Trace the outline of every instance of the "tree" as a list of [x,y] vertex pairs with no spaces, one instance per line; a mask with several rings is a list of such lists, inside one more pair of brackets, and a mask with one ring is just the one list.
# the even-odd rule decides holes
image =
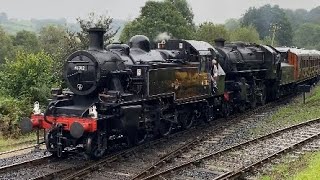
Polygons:
[[279,46],[279,43],[275,40],[274,39],[272,43],[272,38],[270,36],[266,36],[264,39],[263,38],[261,43],[267,45],[272,45],[273,43],[273,46]]
[[231,18],[233,19],[230,19],[226,20],[225,24],[225,28],[230,31],[234,30],[238,28],[240,28],[241,24],[240,26],[240,21],[237,19]]
[[251,25],[255,27],[259,34],[260,38],[261,39],[262,39],[268,36],[272,36],[271,34],[272,32],[271,27],[272,25],[276,25],[279,27],[276,32],[276,39],[279,43],[281,45],[286,45],[288,46],[292,44],[293,32],[291,25],[283,9],[279,8],[279,6],[276,6],[266,5],[257,9],[255,8],[249,8],[249,9],[245,14],[242,19],[242,25],[245,26],[249,26]]
[[27,52],[32,52],[34,53],[39,51],[40,47],[39,48],[39,43],[37,35],[33,32],[28,31],[24,30],[22,30],[17,33],[14,39],[14,41],[13,43],[15,47],[16,48],[25,50]]
[[250,26],[246,27],[241,27],[234,30],[230,32],[230,41],[242,41],[246,42],[255,43],[259,44],[260,43],[259,34],[253,26]]
[[308,22],[319,24],[320,24],[320,6],[317,7],[311,10],[310,11],[308,14],[306,20],[307,18]]
[[285,10],[286,16],[287,16],[290,23],[293,28],[296,29],[301,25],[307,21],[308,21],[307,16],[308,15],[308,11],[304,9],[290,10],[292,9],[287,9]]
[[[119,30],[113,31],[111,26],[113,19],[110,17],[105,15],[101,15],[97,17],[94,13],[90,13],[88,17],[85,19],[81,18],[77,18],[77,21],[80,25],[81,31],[79,32],[74,32],[68,31],[69,46],[76,46],[71,48],[74,49],[84,49],[88,48],[89,43],[88,32],[89,29],[94,27],[103,28],[107,31],[106,32],[104,36],[104,40],[107,44],[111,42],[112,42],[112,38],[115,36],[118,31]],[[78,39],[79,39],[81,43],[77,43]]]
[[214,40],[218,38],[223,38],[227,40],[229,39],[229,35],[227,30],[226,30],[224,25],[216,25],[211,22],[206,22],[202,24],[201,24],[197,30],[195,34],[195,38],[198,40],[206,41],[212,45],[215,45]]
[[68,37],[67,30],[60,26],[56,26],[51,25],[41,28],[41,29],[39,33],[39,39],[40,47],[46,52],[52,55],[64,53],[62,52],[67,51],[66,48],[66,40],[64,40]]
[[172,36],[173,38],[186,39],[192,38],[193,32],[193,28],[189,25],[187,20],[183,17],[182,13],[178,11],[176,7],[171,3],[167,1],[162,2],[154,1],[147,1],[144,7],[142,7],[140,16],[131,22],[127,23],[119,39],[123,42],[127,42],[129,39],[131,37],[138,34],[146,35],[148,37],[152,40],[156,40],[157,35],[166,32]]
[[309,23],[307,23],[300,26],[295,33],[294,43],[296,46],[311,49],[316,49],[320,50],[320,25]]
[[71,40],[69,40],[69,37],[66,29],[60,26],[56,26],[51,25],[44,27],[40,30],[39,35],[39,41],[41,49],[43,50],[51,56],[55,62],[54,65],[54,73],[57,74],[60,79],[62,79],[63,75],[63,67],[65,60],[69,54],[76,50],[77,49],[72,49],[77,46],[75,45],[69,45],[72,44],[76,44],[75,42],[71,44]]
[[194,17],[194,15],[191,8],[186,0],[165,0],[168,2],[174,5],[177,9],[182,15],[188,23],[188,25],[193,26],[195,26],[193,21]]
[[47,54],[43,52],[40,52],[36,54],[23,52],[18,52],[13,59],[9,59],[1,66],[0,77],[0,91],[4,94],[11,97],[22,100],[26,99],[30,102],[34,102],[37,101],[42,102],[46,102],[51,88],[60,84],[56,74],[54,74],[54,60]]
[[11,57],[13,54],[13,44],[12,40],[8,34],[6,34],[6,33],[0,26],[0,43],[1,41],[0,46],[0,64],[2,64],[5,60],[5,58]]

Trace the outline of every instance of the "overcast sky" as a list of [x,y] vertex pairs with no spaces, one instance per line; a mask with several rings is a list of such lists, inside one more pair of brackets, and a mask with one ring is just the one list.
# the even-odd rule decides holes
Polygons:
[[[90,12],[94,12],[98,14],[107,14],[114,18],[128,20],[133,19],[139,15],[140,8],[142,7],[147,0],[0,0],[0,12],[6,12],[10,18],[26,19],[35,18],[39,19],[52,18],[64,18],[74,22],[76,17],[85,17]],[[197,24],[205,21],[211,21],[215,23],[224,23],[226,19],[233,18],[238,18],[242,16],[248,8],[252,6],[258,7],[269,3],[273,5],[277,4],[283,8],[295,9],[302,8],[309,10],[320,5],[320,0],[187,0],[192,8],[195,15],[195,21]]]

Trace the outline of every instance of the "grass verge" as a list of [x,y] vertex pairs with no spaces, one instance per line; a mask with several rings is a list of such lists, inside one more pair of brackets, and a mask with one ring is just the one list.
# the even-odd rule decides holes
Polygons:
[[[281,108],[276,112],[264,123],[251,130],[254,133],[259,133],[268,127],[280,128],[301,122],[320,117],[320,87],[318,86],[313,89],[311,93],[307,96],[305,105],[303,101],[302,97],[297,98],[291,103]],[[282,162],[284,163],[276,165],[272,167],[271,171],[267,172],[262,176],[258,179],[265,180],[291,179],[298,180],[320,180],[320,174],[319,172],[320,168],[320,151],[318,152],[308,153],[294,160],[290,159],[290,157],[283,157]]]
[[320,152],[317,152],[313,153],[308,153],[302,156],[296,160],[292,161],[288,160],[291,158],[286,157],[283,163],[275,166],[272,169],[267,175],[263,175],[263,176],[259,178],[262,180],[277,180],[281,179],[286,180],[319,180],[320,178],[320,172],[319,174],[320,166]]
[[307,94],[306,101],[305,105],[303,102],[302,95],[297,98],[293,99],[292,102],[286,105],[281,107],[265,121],[264,121],[251,130],[252,134],[259,135],[263,134],[270,131],[270,128],[274,130],[289,126],[295,124],[306,121],[311,119],[318,118],[320,117],[320,86],[316,86],[312,91],[312,92]]
[[[36,139],[36,134],[34,133],[33,133],[26,135],[22,136],[17,139],[9,138],[5,138],[0,136],[0,152],[6,151],[18,148],[22,146],[27,145],[23,142],[34,140]],[[32,143],[28,143],[30,144],[34,144],[37,142],[35,141]]]

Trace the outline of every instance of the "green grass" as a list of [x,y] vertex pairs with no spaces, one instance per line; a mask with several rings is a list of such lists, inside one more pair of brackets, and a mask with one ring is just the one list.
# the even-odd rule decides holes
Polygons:
[[319,174],[320,167],[320,152],[315,152],[317,153],[308,153],[306,154],[294,161],[290,161],[290,157],[285,157],[284,159],[284,163],[274,166],[271,171],[260,177],[260,180],[314,180],[319,180],[320,178],[320,172]]
[[279,121],[286,124],[290,124],[297,123],[311,119],[320,117],[320,87],[318,86],[310,93],[306,99],[306,103],[304,105],[301,97],[297,99],[292,103],[291,103],[285,107],[281,108],[280,108],[278,112],[272,115],[271,120],[271,121],[276,122],[274,121]]
[[[301,97],[297,98],[291,103],[283,107],[279,108],[279,110],[271,116],[268,120],[251,131],[254,133],[259,133],[263,132],[266,127],[283,127],[287,126],[312,119],[320,117],[320,88],[319,86],[313,89],[311,93],[307,95],[306,103],[304,105]],[[320,151],[313,153],[308,153],[304,155],[293,161],[292,158],[286,157],[282,159],[283,163],[274,166],[271,171],[266,173],[258,179],[265,180],[278,180],[282,179],[295,180],[320,180]]]
[[[26,135],[22,136],[19,138],[18,139],[6,138],[0,136],[0,152],[6,151],[18,148],[21,146],[25,145],[23,144],[17,145],[15,144],[27,141],[34,140],[36,139],[36,137],[35,133],[33,133]],[[37,142],[32,143],[34,144]]]
[[320,117],[320,86],[317,86],[317,87],[313,89],[311,93],[307,93],[306,101],[305,105],[303,102],[302,95],[297,98],[296,98],[290,103],[286,105],[281,107],[272,115],[266,120],[261,123],[251,130],[251,132],[255,135],[259,135],[264,134],[265,131],[269,131],[267,127],[277,127],[279,128],[288,126],[302,122],[312,119]]
[[307,158],[310,159],[310,160],[307,167],[303,170],[295,175],[294,178],[296,180],[319,180],[320,178],[320,152],[316,152],[318,153],[314,153],[311,157]]

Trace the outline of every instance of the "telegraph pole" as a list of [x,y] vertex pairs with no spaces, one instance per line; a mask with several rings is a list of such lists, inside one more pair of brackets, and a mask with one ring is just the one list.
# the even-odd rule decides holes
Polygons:
[[274,46],[274,41],[276,32],[281,29],[281,26],[276,23],[273,24],[273,23],[270,25],[272,34],[272,39],[271,46]]

